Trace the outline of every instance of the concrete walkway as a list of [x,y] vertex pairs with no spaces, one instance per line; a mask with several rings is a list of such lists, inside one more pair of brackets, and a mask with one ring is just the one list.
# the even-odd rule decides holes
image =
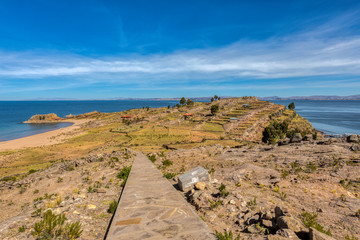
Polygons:
[[199,240],[212,239],[217,239],[208,227],[171,184],[151,162],[147,157],[140,153],[138,153],[133,163],[131,172],[129,176],[116,211],[107,236],[106,240],[151,239],[157,240],[166,239]]

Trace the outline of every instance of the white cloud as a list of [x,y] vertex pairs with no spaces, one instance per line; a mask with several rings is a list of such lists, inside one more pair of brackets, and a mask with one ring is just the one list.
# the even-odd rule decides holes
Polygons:
[[[283,38],[275,38],[260,42],[252,42],[240,41],[229,46],[213,49],[208,49],[181,51],[168,54],[160,54],[147,56],[131,55],[126,57],[94,58],[68,54],[45,54],[29,52],[23,53],[0,53],[0,78],[12,79],[19,78],[25,79],[63,77],[72,77],[75,81],[86,82],[116,82],[120,83],[128,81],[139,83],[149,80],[163,82],[190,78],[201,82],[203,78],[208,80],[233,78],[254,79],[265,79],[328,76],[360,76],[360,35],[340,35],[346,28],[358,23],[359,18],[354,19],[354,13],[352,13],[334,20],[322,26]],[[333,37],[334,33],[339,33],[339,37]],[[351,17],[352,21],[345,21]]]

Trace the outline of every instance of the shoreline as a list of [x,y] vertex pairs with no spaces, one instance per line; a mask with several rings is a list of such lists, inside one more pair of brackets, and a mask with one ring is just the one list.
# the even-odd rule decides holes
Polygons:
[[24,148],[45,146],[57,144],[73,136],[67,135],[73,131],[78,130],[82,124],[90,121],[90,119],[83,119],[81,120],[69,120],[63,121],[67,123],[72,123],[72,125],[65,127],[29,136],[0,142],[0,151],[12,150],[16,150]]

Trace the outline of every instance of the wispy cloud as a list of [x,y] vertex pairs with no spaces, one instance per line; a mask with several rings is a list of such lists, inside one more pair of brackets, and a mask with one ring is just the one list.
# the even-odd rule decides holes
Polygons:
[[134,83],[141,83],[149,81],[166,82],[182,80],[186,81],[195,80],[200,83],[205,79],[209,81],[217,81],[232,79],[233,83],[242,79],[251,79],[255,80],[268,79],[281,79],[301,77],[332,76],[360,76],[360,35],[346,31],[360,22],[358,14],[350,13],[323,25],[315,27],[290,36],[279,38],[274,38],[259,42],[240,41],[228,46],[217,48],[180,51],[169,54],[145,55],[147,56],[133,55],[118,57],[93,58],[79,55],[32,52],[18,53],[0,52],[0,84],[3,79],[22,79],[71,77],[82,84],[100,82],[116,82],[120,84],[130,81]]

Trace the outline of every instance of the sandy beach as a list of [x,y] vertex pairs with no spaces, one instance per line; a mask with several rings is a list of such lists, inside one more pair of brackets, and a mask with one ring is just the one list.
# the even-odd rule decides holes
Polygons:
[[82,124],[91,120],[87,119],[83,119],[81,120],[70,120],[65,121],[74,123],[73,125],[55,130],[22,138],[6,141],[0,142],[0,151],[8,150],[12,150],[30,147],[37,147],[51,145],[59,143],[68,138],[74,136],[69,133],[79,129]]

